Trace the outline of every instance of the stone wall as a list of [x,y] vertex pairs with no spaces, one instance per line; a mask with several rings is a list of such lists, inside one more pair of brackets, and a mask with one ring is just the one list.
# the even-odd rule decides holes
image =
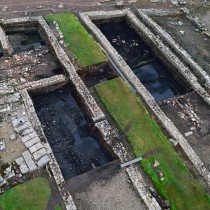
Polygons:
[[3,54],[6,55],[11,55],[12,51],[12,48],[9,43],[6,35],[4,30],[0,25],[0,40],[1,46],[3,50]]
[[[95,127],[100,133],[103,138],[104,141],[112,148],[113,152],[117,155],[121,162],[122,163],[129,161],[131,158],[130,156],[123,145],[120,138],[117,135],[110,125],[106,120],[103,121],[95,123]],[[150,193],[149,194],[148,188],[142,176],[138,171],[136,167],[132,165],[130,165],[130,166],[126,168],[126,170],[131,181],[134,187],[138,193],[141,198],[149,209],[154,210],[159,210],[161,209],[159,205],[156,201],[154,197],[153,199]]]
[[[108,19],[110,16],[110,12],[98,11],[90,14],[90,12],[86,13],[80,13],[79,15],[81,20],[86,26],[96,37],[109,56],[114,62],[137,92],[143,99],[148,106],[155,115],[161,124],[168,132],[180,145],[192,163],[208,184],[210,187],[210,174],[204,166],[202,162],[195,152],[184,137],[175,126],[172,122],[163,112],[157,104],[154,99],[151,95],[135,75],[133,72],[123,59],[112,46],[106,38],[97,27],[91,20],[91,18],[98,18],[94,16],[102,17]],[[168,47],[167,47],[142,23],[138,19],[131,11],[127,10],[123,10],[128,21],[138,30],[140,34],[157,48],[165,57],[168,61],[173,63],[173,65],[177,66],[178,70],[192,86],[196,92],[200,94],[208,104],[210,104],[210,100],[209,96],[206,92],[200,85],[194,75],[191,74],[189,69],[170,51]],[[112,11],[111,14],[116,13],[117,17],[122,14],[122,11]]]
[[189,66],[194,73],[207,88],[210,88],[210,78],[208,74],[198,65],[184,49],[177,43],[175,41],[171,36],[154,21],[146,14],[141,10],[138,10],[138,15],[140,18],[140,20],[152,30],[163,39],[164,42],[169,45],[174,52],[180,57],[185,64]]

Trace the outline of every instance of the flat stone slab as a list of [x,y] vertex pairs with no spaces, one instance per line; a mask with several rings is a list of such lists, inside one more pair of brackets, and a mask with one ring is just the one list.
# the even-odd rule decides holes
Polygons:
[[20,157],[16,159],[16,163],[19,165],[21,165],[25,164],[24,158],[22,157]]
[[31,138],[33,138],[38,137],[37,133],[35,131],[29,134],[27,135]]
[[34,129],[31,127],[30,127],[26,129],[21,133],[21,136],[24,136],[33,132],[34,132]]
[[42,167],[49,163],[50,159],[48,155],[43,156],[37,163],[38,167],[38,168]]
[[40,142],[40,139],[37,137],[34,138],[30,140],[25,143],[25,146],[28,148],[32,147],[33,145]]
[[30,140],[31,138],[29,135],[25,135],[27,136],[21,137],[23,143],[24,143]]
[[26,174],[29,173],[30,170],[29,169],[25,163],[24,165],[20,165],[20,170],[22,174]]
[[22,155],[26,163],[26,164],[31,172],[32,171],[33,171],[37,169],[37,167],[35,163],[32,159],[31,155],[29,151],[24,151],[26,152],[22,153]]
[[46,150],[47,149],[43,148],[39,150],[34,153],[33,152],[33,156],[35,161],[39,160],[39,159],[47,154]]
[[15,131],[19,133],[20,132],[26,129],[31,127],[31,124],[29,122],[25,122],[24,124],[18,127],[15,127]]
[[33,153],[43,148],[43,146],[40,142],[36,144],[35,144],[31,147],[29,149],[30,153]]

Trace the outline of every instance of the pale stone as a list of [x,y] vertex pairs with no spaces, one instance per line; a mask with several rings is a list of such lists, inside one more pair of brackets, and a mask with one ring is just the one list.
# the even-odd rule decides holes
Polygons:
[[48,155],[46,155],[42,157],[37,163],[38,168],[42,167],[49,163],[50,159]]
[[34,153],[33,152],[33,156],[35,160],[35,161],[39,160],[39,159],[48,153],[46,152],[45,148],[43,148],[39,150]]
[[30,140],[25,143],[25,146],[28,148],[41,141],[40,140],[38,137],[36,137]]
[[43,149],[43,145],[39,142],[40,143],[35,144],[31,147],[29,149],[30,153],[33,153],[41,149],[42,147]]

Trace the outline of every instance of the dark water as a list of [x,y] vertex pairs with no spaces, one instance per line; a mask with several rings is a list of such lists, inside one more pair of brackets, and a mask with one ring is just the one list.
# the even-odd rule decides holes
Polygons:
[[86,120],[82,112],[70,92],[70,86],[65,86],[65,87],[52,91],[33,96],[32,97],[36,111],[41,122],[46,136],[51,146],[58,163],[60,167],[65,180],[69,179],[75,176],[83,173],[88,171],[92,169],[91,162],[96,166],[100,166],[105,164],[109,162],[110,158],[104,152],[98,143],[96,139],[91,133]]
[[155,57],[150,48],[139,36],[131,27],[129,27],[125,21],[120,22],[113,22],[105,23],[98,25],[99,28],[106,37],[131,68],[136,75],[155,99],[157,102],[162,101],[175,96],[186,92],[188,88],[187,84],[175,75],[166,67],[162,64],[160,60]]
[[26,30],[22,31],[10,31],[6,32],[6,34],[9,38],[9,41],[14,50],[14,52],[22,52],[32,50],[39,48],[45,44],[44,40],[42,39],[38,31],[39,30]]

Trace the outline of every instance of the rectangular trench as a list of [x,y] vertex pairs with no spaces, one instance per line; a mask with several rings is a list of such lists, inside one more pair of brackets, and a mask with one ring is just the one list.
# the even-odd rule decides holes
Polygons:
[[79,175],[88,171],[95,167],[104,165],[111,161],[112,159],[111,155],[109,155],[107,150],[99,144],[98,138],[92,131],[84,114],[82,110],[78,105],[74,97],[70,91],[71,90],[70,85],[66,85],[55,89],[43,92],[35,93],[31,93],[31,97],[33,101],[36,112],[43,127],[44,132],[55,156],[65,180],[67,180],[75,176]]
[[186,81],[183,80],[181,76],[163,63],[158,58],[154,53],[152,48],[145,43],[141,37],[137,34],[133,28],[131,28],[125,20],[118,20],[110,19],[109,22],[102,20],[95,22],[97,26],[106,37],[108,40],[130,67],[134,73],[154,98],[158,102],[166,100],[175,96],[183,94],[190,91],[190,88]]

